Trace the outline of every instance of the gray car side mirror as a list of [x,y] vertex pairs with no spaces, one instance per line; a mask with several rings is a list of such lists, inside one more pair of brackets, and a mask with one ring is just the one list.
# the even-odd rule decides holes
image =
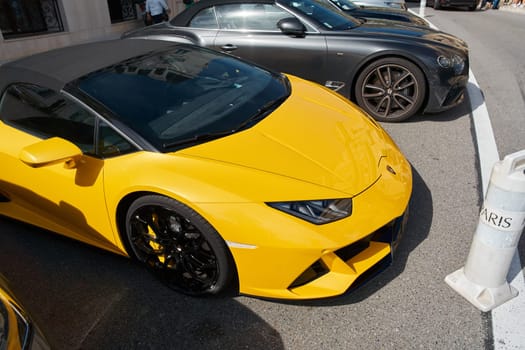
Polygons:
[[283,33],[287,35],[300,36],[304,36],[306,31],[306,27],[296,18],[294,17],[290,17],[288,18],[284,18],[280,20],[277,24],[277,26]]

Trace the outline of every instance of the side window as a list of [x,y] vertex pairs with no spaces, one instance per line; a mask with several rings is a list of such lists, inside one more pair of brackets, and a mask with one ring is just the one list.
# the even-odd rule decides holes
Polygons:
[[135,146],[128,142],[125,138],[112,128],[105,122],[101,121],[99,126],[98,149],[98,153],[101,158],[108,158],[118,156],[124,154],[133,152],[137,150]]
[[256,30],[273,31],[278,31],[277,22],[284,18],[291,17],[291,14],[276,6],[271,4],[255,3],[249,4],[232,4],[217,6],[216,8],[220,29]]
[[33,35],[39,35],[64,31],[64,27],[62,21],[61,7],[57,0],[0,0],[0,30],[4,39],[13,39]]
[[95,116],[90,113],[77,104],[69,100],[59,93],[51,89],[29,84],[14,84],[7,89],[0,104],[0,117],[5,123],[41,138],[60,137],[70,141],[75,144],[85,153],[94,154],[94,138]]
[[192,19],[189,26],[194,28],[215,29],[219,29],[218,25],[213,8],[209,7],[201,11],[195,16]]

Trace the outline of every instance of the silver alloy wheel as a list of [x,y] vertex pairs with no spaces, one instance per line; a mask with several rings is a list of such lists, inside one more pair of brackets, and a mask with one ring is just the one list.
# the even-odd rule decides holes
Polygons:
[[362,95],[368,105],[374,110],[376,114],[384,118],[395,117],[404,112],[412,108],[418,97],[418,87],[414,75],[404,67],[397,65],[383,65],[370,72],[364,81],[366,82],[362,87]]
[[426,88],[424,76],[420,69],[412,63],[402,58],[393,57],[379,60],[369,65],[360,75],[357,81],[356,88],[356,99],[359,105],[368,112],[371,116],[380,121],[387,121],[395,122],[404,120],[410,117],[420,109],[424,101]]

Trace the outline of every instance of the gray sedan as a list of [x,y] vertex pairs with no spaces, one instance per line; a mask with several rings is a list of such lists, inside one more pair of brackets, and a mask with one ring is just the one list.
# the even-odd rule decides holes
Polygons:
[[394,8],[400,9],[407,10],[407,6],[405,1],[403,0],[357,0],[355,1],[356,5],[364,6],[368,6]]
[[455,106],[462,100],[468,77],[468,49],[463,41],[451,35],[425,27],[395,24],[391,21],[364,22],[348,15],[334,7],[328,0],[209,0],[199,2],[184,11],[169,22],[126,33],[123,38],[144,38],[193,43],[227,52],[275,70],[295,75],[320,83],[354,101],[378,121],[398,121],[405,120],[421,110],[425,112],[439,112]]

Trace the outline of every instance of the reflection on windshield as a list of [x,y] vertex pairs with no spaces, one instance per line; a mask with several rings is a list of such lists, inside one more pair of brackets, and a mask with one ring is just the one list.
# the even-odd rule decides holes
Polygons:
[[259,112],[261,108],[276,100],[283,100],[290,92],[282,77],[238,60],[232,57],[201,48],[183,45],[170,50],[158,52],[131,59],[85,76],[78,81],[79,88],[109,109],[125,123],[158,149],[179,145],[181,140],[206,140],[199,135],[214,135],[230,133]]
[[346,11],[354,10],[359,8],[359,6],[355,5],[352,1],[348,0],[329,0],[333,3],[339,8]]
[[328,30],[344,30],[351,29],[360,25],[362,23],[354,18],[344,13],[328,0],[281,0],[282,3],[299,11]]

